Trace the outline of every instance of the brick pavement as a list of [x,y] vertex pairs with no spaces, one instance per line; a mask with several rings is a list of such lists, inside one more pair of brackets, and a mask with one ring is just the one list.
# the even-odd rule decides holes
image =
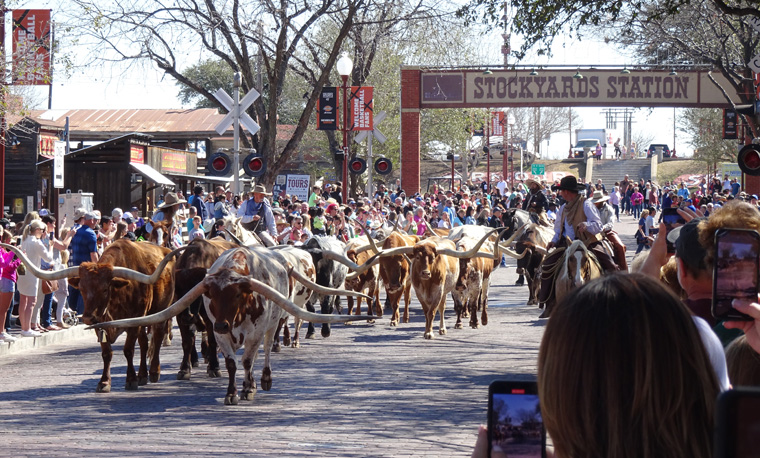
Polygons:
[[[470,456],[478,425],[486,422],[488,383],[511,374],[523,378],[535,377],[536,354],[546,320],[538,320],[539,309],[526,306],[527,288],[515,286],[514,261],[509,268],[496,270],[490,291],[489,324],[479,329],[455,330],[451,300],[447,306],[448,335],[423,340],[424,319],[416,299],[411,306],[411,323],[391,328],[388,314],[373,324],[338,325],[329,339],[302,340],[301,349],[284,348],[272,357],[273,387],[270,392],[259,391],[253,401],[241,401],[238,406],[223,406],[227,381],[224,369],[221,379],[207,379],[203,367],[196,369],[190,381],[176,381],[181,352],[179,341],[161,350],[162,380],[133,392],[124,391],[126,365],[121,350],[123,336],[115,346],[112,368],[113,392],[105,395],[94,392],[103,367],[95,336],[88,333],[65,342],[0,356],[0,433],[4,439],[0,456],[151,456],[155,455],[214,456]],[[628,216],[620,226],[628,243],[636,223]],[[260,377],[263,356],[253,365],[257,381]],[[242,386],[242,369],[238,369],[238,386]]]

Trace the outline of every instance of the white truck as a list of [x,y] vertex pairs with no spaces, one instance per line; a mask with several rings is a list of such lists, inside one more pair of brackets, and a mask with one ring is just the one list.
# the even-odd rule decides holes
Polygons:
[[603,155],[606,155],[608,145],[611,149],[615,139],[611,139],[613,133],[606,129],[576,129],[576,145],[572,148],[573,156],[577,158],[582,158],[585,151],[593,154],[597,145],[601,145],[603,150]]

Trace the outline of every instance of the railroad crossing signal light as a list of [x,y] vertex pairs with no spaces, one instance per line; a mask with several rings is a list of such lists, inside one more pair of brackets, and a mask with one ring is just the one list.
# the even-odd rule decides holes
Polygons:
[[263,175],[266,171],[266,162],[264,158],[257,153],[250,153],[245,159],[243,163],[243,168],[246,174],[252,177],[259,177]]
[[353,173],[360,175],[364,173],[367,169],[367,165],[365,160],[360,158],[355,157],[351,159],[348,165],[349,170]]
[[380,158],[375,161],[374,166],[374,170],[377,174],[382,175],[386,175],[392,173],[392,163],[390,159],[384,158]]
[[743,147],[738,154],[738,164],[740,168],[745,174],[755,176],[760,175],[760,145],[750,144]]
[[232,166],[232,162],[230,158],[225,152],[218,151],[209,156],[207,162],[207,175],[214,176],[226,176],[230,173]]

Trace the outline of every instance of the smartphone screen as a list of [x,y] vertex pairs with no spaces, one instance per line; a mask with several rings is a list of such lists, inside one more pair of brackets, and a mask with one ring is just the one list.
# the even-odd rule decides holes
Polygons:
[[739,312],[731,306],[732,299],[742,299],[756,302],[758,298],[758,257],[760,253],[760,234],[754,230],[732,229],[721,229],[716,232],[715,239],[716,253],[714,262],[713,279],[713,295],[712,314],[718,320],[753,320],[749,316]]
[[541,458],[545,456],[545,434],[540,409],[536,382],[514,381],[494,381],[489,388],[488,439],[490,457],[502,457],[500,456],[531,458]]
[[760,448],[760,390],[756,388],[739,387],[725,392],[720,395],[717,402],[715,437],[715,458],[745,458],[756,457]]
[[[677,213],[678,208],[664,208],[662,214],[662,220],[666,227],[666,231],[665,236],[674,228],[685,224],[686,222],[681,215]],[[675,253],[675,245],[669,241],[667,243],[667,253]]]

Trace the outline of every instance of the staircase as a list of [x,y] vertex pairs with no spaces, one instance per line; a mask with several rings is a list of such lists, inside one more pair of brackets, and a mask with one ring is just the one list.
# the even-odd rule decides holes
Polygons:
[[595,184],[600,178],[609,191],[611,187],[616,182],[622,181],[627,173],[632,180],[637,181],[641,178],[647,180],[651,178],[651,168],[649,159],[631,159],[618,161],[607,159],[609,160],[595,161],[593,168],[593,172],[592,179]]

